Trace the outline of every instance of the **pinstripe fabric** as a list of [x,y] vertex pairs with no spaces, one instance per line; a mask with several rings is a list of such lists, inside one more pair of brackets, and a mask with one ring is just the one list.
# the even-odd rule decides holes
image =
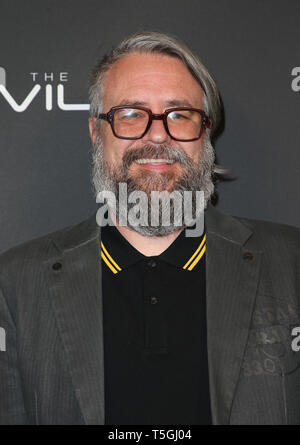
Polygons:
[[[104,424],[104,384],[100,239],[100,230],[93,215],[89,220],[18,246],[0,255],[0,326],[5,329],[7,336],[7,352],[0,352],[0,424]],[[213,420],[214,424],[269,424],[300,423],[300,361],[297,354],[291,352],[289,332],[290,326],[300,325],[299,296],[299,230],[288,226],[227,216],[210,207],[206,212],[207,242],[206,254],[207,270],[207,317],[210,388]]]

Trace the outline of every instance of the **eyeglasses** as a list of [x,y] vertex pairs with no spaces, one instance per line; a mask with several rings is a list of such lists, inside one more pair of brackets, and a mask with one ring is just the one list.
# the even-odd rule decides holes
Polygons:
[[167,109],[161,114],[155,114],[148,108],[137,106],[133,107],[125,106],[117,106],[111,108],[109,112],[105,114],[99,114],[97,119],[104,119],[110,123],[114,136],[121,139],[128,139],[133,140],[141,138],[145,135],[151,126],[153,120],[162,120],[167,134],[174,140],[187,142],[199,139],[206,128],[210,128],[211,123],[205,112],[200,109],[184,107],[172,108]]

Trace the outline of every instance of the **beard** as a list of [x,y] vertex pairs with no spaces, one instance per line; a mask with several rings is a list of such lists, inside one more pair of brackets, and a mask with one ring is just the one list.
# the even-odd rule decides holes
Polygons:
[[[148,223],[135,225],[127,223],[128,227],[145,236],[165,236],[185,227],[192,225],[199,216],[199,209],[197,203],[196,192],[203,191],[203,197],[204,211],[214,191],[213,172],[215,158],[214,151],[208,136],[205,135],[202,155],[196,163],[183,150],[163,144],[158,146],[146,145],[133,149],[128,149],[124,154],[120,165],[110,165],[106,162],[101,141],[98,133],[92,152],[93,162],[92,180],[95,190],[96,197],[99,193],[106,191],[112,192],[116,199],[115,217],[118,222],[121,212],[128,214],[134,205],[126,199],[126,209],[120,208],[119,204],[125,200],[120,200],[119,183],[127,184],[127,197],[132,192],[142,191],[148,195],[147,205],[140,209],[143,214],[141,219]],[[185,192],[191,192],[191,212],[190,219],[186,218],[184,222],[177,224],[179,213],[183,214],[183,204],[179,209],[171,199],[168,207],[164,202],[159,202],[158,206],[151,206],[151,194],[154,191],[180,194],[184,203]],[[144,158],[175,160],[176,164],[165,172],[150,171],[136,166],[135,161]],[[163,224],[167,212],[169,216],[169,225]],[[154,225],[152,220],[160,222]]]

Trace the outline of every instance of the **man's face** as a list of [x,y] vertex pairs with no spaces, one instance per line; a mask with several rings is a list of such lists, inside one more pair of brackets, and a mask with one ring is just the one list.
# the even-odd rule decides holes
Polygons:
[[[174,140],[168,135],[161,120],[154,120],[149,130],[142,138],[135,140],[120,139],[114,136],[110,124],[105,121],[101,121],[100,130],[95,130],[95,118],[90,118],[90,131],[93,144],[96,152],[94,156],[94,183],[99,185],[97,192],[104,188],[115,189],[118,182],[127,182],[129,191],[140,190],[145,192],[149,195],[152,190],[164,191],[185,190],[204,190],[205,197],[209,198],[213,190],[211,179],[211,174],[214,158],[212,146],[204,142],[204,132],[199,140],[188,142],[182,142]],[[105,75],[103,87],[102,112],[107,113],[113,106],[143,106],[149,108],[154,114],[162,114],[167,108],[178,107],[187,107],[203,109],[203,95],[201,87],[181,61],[165,55],[134,53],[124,57],[114,64]],[[172,159],[176,161],[171,164],[164,164],[151,163],[151,159]],[[150,161],[146,163],[138,163],[141,159]]]
[[[151,54],[130,54],[113,65],[106,75],[104,82],[104,95],[102,105],[103,113],[107,112],[114,106],[135,104],[147,107],[154,113],[163,113],[165,109],[175,106],[188,106],[202,109],[202,91],[200,86],[180,60],[163,55]],[[191,142],[181,142],[173,140],[167,133],[161,120],[153,121],[149,130],[143,138],[134,141],[119,139],[113,135],[110,125],[106,122],[102,122],[100,133],[104,154],[105,161],[111,166],[120,166],[122,162],[122,157],[127,150],[135,150],[147,145],[155,147],[166,145],[182,150],[192,159],[197,162],[202,155],[203,146],[202,139]],[[130,174],[134,176],[146,172],[153,175],[168,173],[176,176],[180,174],[181,166],[176,162],[170,165],[165,164],[160,166],[148,164],[139,164],[134,161],[130,167]]]

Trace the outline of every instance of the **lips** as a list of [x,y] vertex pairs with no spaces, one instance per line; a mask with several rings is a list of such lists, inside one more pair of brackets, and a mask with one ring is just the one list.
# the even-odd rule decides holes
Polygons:
[[142,158],[135,161],[135,162],[141,165],[150,164],[155,165],[166,164],[170,165],[174,163],[175,161],[176,160],[172,160],[163,158],[156,159],[152,158]]
[[168,171],[173,168],[173,165],[176,164],[176,161],[171,159],[161,158],[156,159],[154,158],[140,158],[135,161],[135,165],[136,163],[141,169],[159,173],[163,173]]

